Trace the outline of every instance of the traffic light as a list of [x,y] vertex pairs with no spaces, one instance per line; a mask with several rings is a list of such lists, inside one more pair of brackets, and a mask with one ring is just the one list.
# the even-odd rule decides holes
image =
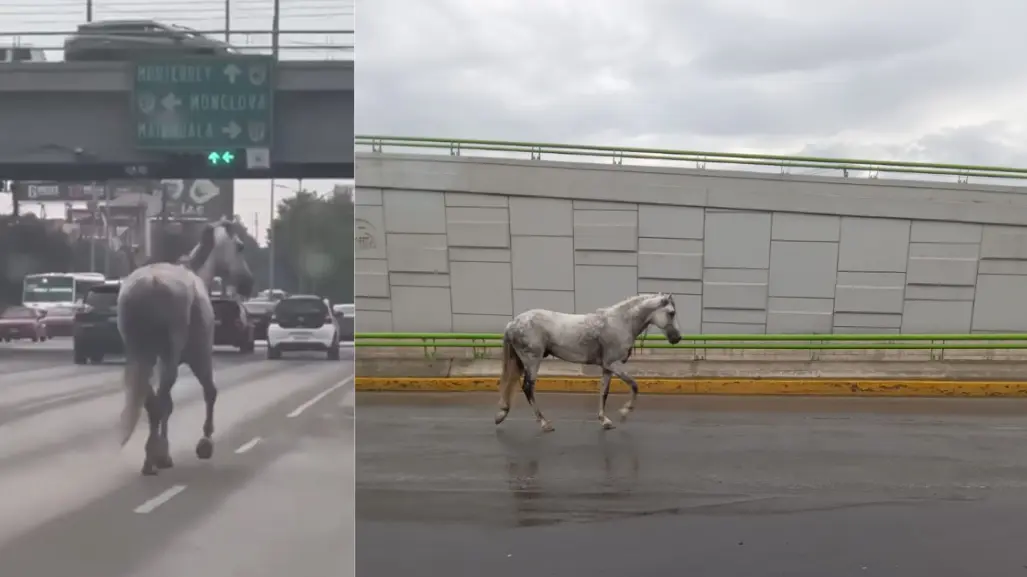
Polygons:
[[231,151],[213,151],[208,154],[207,158],[209,166],[228,166],[233,165],[236,159],[235,153]]

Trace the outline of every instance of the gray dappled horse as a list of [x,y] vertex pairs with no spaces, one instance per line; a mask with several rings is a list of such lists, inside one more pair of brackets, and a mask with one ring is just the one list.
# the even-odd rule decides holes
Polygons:
[[638,393],[638,383],[625,372],[624,364],[630,357],[635,340],[650,326],[659,328],[673,345],[682,339],[676,323],[676,309],[672,295],[660,293],[633,296],[609,307],[587,314],[568,314],[541,309],[533,309],[517,315],[506,327],[503,339],[503,364],[500,379],[500,404],[495,419],[497,426],[508,416],[515,383],[523,376],[522,389],[543,431],[553,431],[553,427],[538,408],[534,396],[534,389],[542,359],[550,355],[566,361],[602,367],[598,418],[604,429],[613,429],[615,424],[604,414],[611,378],[615,375],[631,387],[631,397],[620,411],[623,421],[633,409]]
[[[126,360],[124,375],[125,403],[121,418],[122,446],[131,438],[143,408],[147,411],[150,429],[141,474],[156,475],[159,469],[172,467],[168,438],[168,421],[173,409],[171,390],[177,379],[180,364],[187,364],[203,389],[206,413],[202,437],[196,445],[196,455],[203,460],[213,455],[214,409],[217,393],[213,377],[213,342],[215,319],[208,288],[215,276],[220,276],[241,295],[250,297],[253,287],[253,278],[243,254],[243,244],[235,222],[222,220],[208,225],[203,229],[199,243],[179,264],[158,262],[140,267],[123,279],[117,305],[119,330],[124,343]],[[159,366],[157,392],[150,383],[155,366]]]

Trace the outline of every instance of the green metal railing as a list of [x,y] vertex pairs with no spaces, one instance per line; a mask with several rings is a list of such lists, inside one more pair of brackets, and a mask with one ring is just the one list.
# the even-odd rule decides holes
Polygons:
[[623,164],[624,159],[692,162],[699,168],[706,168],[706,164],[777,167],[785,174],[791,168],[800,168],[839,171],[846,178],[852,172],[867,172],[868,177],[875,178],[881,173],[911,174],[945,176],[956,176],[958,181],[965,183],[970,177],[1012,179],[1027,179],[1027,168],[1017,168],[975,165],[854,159],[836,159],[806,156],[771,155],[742,153],[723,153],[703,151],[648,148],[516,142],[509,141],[363,135],[357,135],[356,140],[357,147],[369,147],[372,152],[383,152],[387,149],[447,150],[450,155],[459,156],[464,151],[482,151],[529,154],[532,160],[541,160],[543,156],[561,158],[571,157],[605,159],[615,164]]
[[[661,335],[648,335],[639,338],[634,345],[639,349],[674,349],[707,350],[725,349],[788,350],[814,351],[827,350],[922,350],[939,351],[965,349],[976,350],[1027,349],[1027,334],[856,334],[852,335],[830,334],[771,334],[761,335],[727,334],[684,335],[679,343],[672,345]],[[471,348],[477,357],[487,355],[486,349],[502,348],[502,335],[487,333],[384,333],[356,333],[355,346],[384,348],[399,347],[423,348],[427,356],[433,356],[438,348]]]

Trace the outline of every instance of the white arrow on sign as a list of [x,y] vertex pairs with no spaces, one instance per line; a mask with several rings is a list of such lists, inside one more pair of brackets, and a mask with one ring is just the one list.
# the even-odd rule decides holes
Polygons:
[[175,93],[168,93],[161,101],[161,103],[164,108],[169,111],[174,111],[177,106],[181,105],[182,101],[176,97]]
[[234,64],[229,64],[224,68],[223,72],[226,76],[231,84],[235,84],[237,77],[242,74],[242,70]]
[[242,128],[234,121],[232,121],[222,129],[222,132],[227,135],[234,140],[242,132]]

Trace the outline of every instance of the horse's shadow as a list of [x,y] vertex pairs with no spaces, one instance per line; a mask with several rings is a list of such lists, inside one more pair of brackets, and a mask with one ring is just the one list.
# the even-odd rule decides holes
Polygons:
[[[496,429],[496,438],[504,454],[508,488],[513,499],[516,523],[521,526],[543,525],[563,522],[573,518],[580,520],[582,511],[588,514],[630,497],[640,477],[641,461],[633,438],[628,431],[597,431],[595,442],[589,442],[583,447],[562,447],[552,443],[553,436],[538,434],[529,436]],[[595,478],[589,479],[580,477],[594,471],[593,463],[602,464]]]

